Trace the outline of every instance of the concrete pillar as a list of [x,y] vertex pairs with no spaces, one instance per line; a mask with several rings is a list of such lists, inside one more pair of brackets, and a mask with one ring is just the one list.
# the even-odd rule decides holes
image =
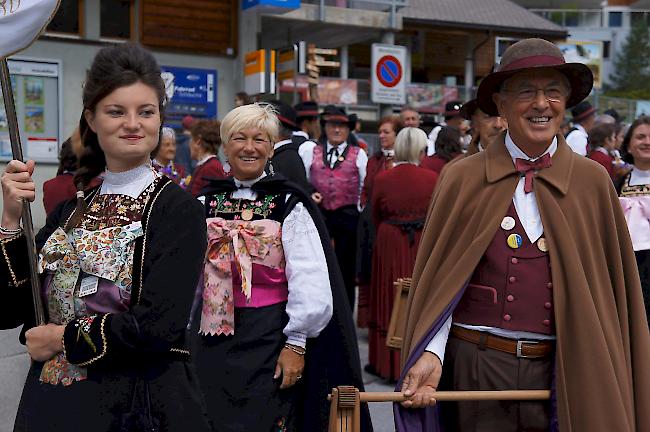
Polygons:
[[84,4],[83,12],[84,16],[84,30],[85,38],[91,40],[96,40],[100,39],[100,14],[101,16],[100,0],[87,0]]
[[[257,9],[242,11],[240,6],[239,10],[238,41],[238,49],[237,58],[233,65],[233,81],[234,93],[244,90],[244,61],[246,53],[262,48],[258,43],[258,37],[261,33],[261,20],[260,15]],[[234,104],[228,107],[228,111],[233,108]]]
[[467,35],[465,52],[465,69],[464,84],[465,88],[464,97],[465,101],[469,101],[473,96],[472,89],[474,82],[474,37],[470,34]]
[[[382,38],[381,43],[385,44],[395,45],[395,34],[392,32],[386,32],[382,34]],[[392,105],[384,104],[380,104],[379,109],[380,107],[380,118],[391,115],[393,114],[393,110]],[[371,73],[375,73],[372,70]]]
[[349,47],[346,45],[340,48],[340,79],[349,79]]

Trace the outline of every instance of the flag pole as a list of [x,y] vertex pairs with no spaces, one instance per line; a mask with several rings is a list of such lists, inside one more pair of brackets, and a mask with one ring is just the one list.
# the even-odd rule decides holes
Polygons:
[[[37,255],[30,203],[24,199],[23,203],[22,222],[24,234],[27,241],[28,252],[30,268],[30,276],[35,322],[37,326],[45,324],[45,319],[40,282],[37,265]],[[0,79],[11,144],[13,159],[24,162],[24,157],[20,137],[9,70],[6,58],[0,59]]]

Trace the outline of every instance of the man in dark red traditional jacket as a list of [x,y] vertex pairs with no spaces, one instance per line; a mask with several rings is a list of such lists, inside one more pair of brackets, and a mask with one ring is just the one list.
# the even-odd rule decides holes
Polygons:
[[[449,166],[438,182],[418,252],[409,299],[402,360],[404,370],[397,387],[408,399],[396,408],[396,425],[399,432],[439,431],[442,423],[446,430],[494,432],[537,431],[650,431],[650,402],[650,338],[633,250],[621,208],[607,173],[596,163],[573,153],[559,132],[566,107],[575,105],[589,94],[594,80],[589,69],[582,64],[566,63],[558,47],[542,39],[526,39],[507,48],[497,72],[488,75],[478,88],[478,105],[484,113],[506,117],[508,130],[485,150]],[[476,401],[435,405],[436,389],[462,390],[524,390],[551,389],[551,401]]]

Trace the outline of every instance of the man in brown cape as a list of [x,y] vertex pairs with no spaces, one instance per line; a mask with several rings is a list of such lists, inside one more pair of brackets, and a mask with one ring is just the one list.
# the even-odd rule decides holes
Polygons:
[[[602,167],[574,154],[558,132],[567,106],[574,106],[590,93],[594,77],[584,65],[565,63],[559,48],[541,39],[526,39],[511,46],[504,54],[498,71],[485,78],[478,89],[478,105],[486,114],[505,116],[509,129],[489,149],[450,165],[438,182],[418,253],[409,300],[402,361],[404,369],[397,387],[409,400],[394,407],[397,431],[536,431],[559,430],[563,432],[609,431],[625,432],[650,431],[650,340],[635,259],[626,224],[612,184]],[[435,406],[435,393],[442,375],[441,389],[469,390],[552,389],[551,402],[472,402]]]

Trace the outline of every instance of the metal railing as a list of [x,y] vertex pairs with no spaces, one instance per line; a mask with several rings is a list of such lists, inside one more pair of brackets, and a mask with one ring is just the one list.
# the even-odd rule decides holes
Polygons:
[[403,7],[408,6],[410,0],[303,0],[303,3],[308,4],[314,4],[319,6],[319,15],[321,21],[325,21],[326,11],[326,7],[336,7],[374,11],[381,12],[386,12],[390,14],[390,23],[393,28],[397,27],[397,11]]
[[[650,26],[650,10],[642,9],[623,11],[604,11],[600,9],[529,9],[529,11],[557,24],[564,27],[612,28],[618,28],[632,26],[638,23],[644,23]],[[619,14],[615,26],[611,20],[612,15],[608,16],[605,14]]]

